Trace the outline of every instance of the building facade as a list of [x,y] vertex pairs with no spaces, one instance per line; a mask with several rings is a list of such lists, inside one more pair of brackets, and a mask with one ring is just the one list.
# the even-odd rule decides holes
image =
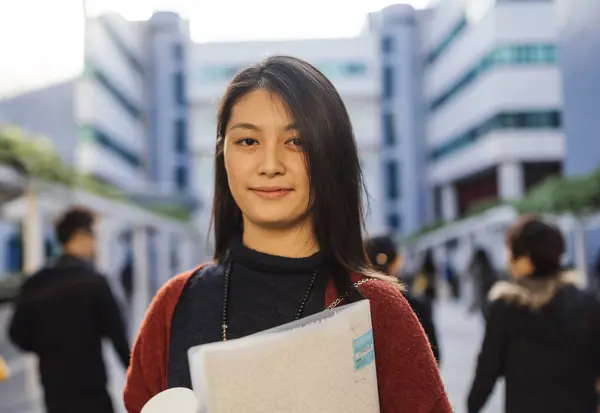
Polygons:
[[[506,201],[518,198],[527,190],[549,176],[561,173],[561,164],[565,153],[562,110],[563,104],[560,70],[557,63],[558,27],[554,1],[476,0],[439,0],[426,10],[416,10],[407,5],[394,5],[368,16],[365,30],[355,38],[265,42],[195,44],[190,55],[190,92],[197,189],[207,199],[212,198],[212,160],[216,130],[215,121],[217,103],[230,79],[242,68],[270,54],[289,54],[305,59],[322,69],[338,88],[350,112],[361,151],[368,189],[373,199],[370,216],[367,220],[370,232],[387,232],[401,236],[410,235],[429,222],[454,219],[467,214],[480,203]],[[355,68],[353,62],[365,64],[366,70]],[[207,222],[204,215],[198,222]]]
[[561,172],[561,163],[565,154],[562,115],[563,104],[560,71],[557,63],[558,27],[554,1],[464,0],[441,0],[431,8],[424,24],[423,55],[427,172],[430,205],[429,220],[450,220],[468,213],[476,203],[513,200],[521,196],[526,190],[547,177]]
[[[139,202],[176,204],[192,209],[198,206],[197,197],[192,193],[188,136],[188,118],[186,58],[190,41],[188,23],[173,13],[162,12],[154,14],[150,20],[138,22],[128,21],[115,13],[86,17],[84,36],[83,72],[75,78],[28,92],[0,101],[0,123],[16,124],[31,133],[48,137],[64,161],[74,166],[78,171],[88,174],[129,194]],[[17,272],[21,270],[22,256],[20,228],[12,223],[0,221],[0,259],[0,272]],[[52,229],[48,226],[48,242],[50,245]]]
[[382,195],[382,205],[385,212],[385,222],[387,231],[398,236],[414,233],[422,226],[426,219],[426,197],[424,129],[424,120],[422,92],[422,66],[419,58],[421,41],[421,31],[423,14],[418,12],[409,5],[394,5],[370,15],[368,19],[368,31],[378,39],[378,55],[381,73],[380,92],[380,135],[377,140],[380,147],[382,175],[381,187]]
[[[564,115],[564,125],[566,138],[565,174],[572,176],[578,176],[590,173],[600,166],[600,120],[598,114],[600,110],[600,27],[597,22],[600,15],[600,2],[593,0],[557,0],[557,10],[560,33],[560,50],[559,61],[562,72],[565,104]],[[600,229],[596,228],[587,232],[586,257],[592,275],[598,270],[596,266],[600,263]]]
[[[378,57],[378,37],[369,35],[354,38],[287,41],[270,41],[195,44],[190,55],[189,78],[189,94],[191,110],[190,121],[194,155],[196,190],[203,199],[213,199],[213,161],[216,138],[216,116],[218,104],[228,84],[239,71],[269,55],[290,55],[304,59],[316,66],[333,82],[344,102],[351,118],[360,154],[369,198],[367,224],[369,232],[382,232],[385,228],[385,207],[381,191],[380,114],[380,63]],[[198,225],[206,228],[210,219],[210,208],[203,208],[197,219]]]

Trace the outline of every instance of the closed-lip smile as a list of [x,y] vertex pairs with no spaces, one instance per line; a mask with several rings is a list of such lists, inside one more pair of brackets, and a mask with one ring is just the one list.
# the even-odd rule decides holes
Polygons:
[[252,191],[263,198],[270,199],[277,199],[283,197],[287,195],[293,191],[292,189],[283,187],[267,186],[261,186],[259,187],[255,187],[251,188]]

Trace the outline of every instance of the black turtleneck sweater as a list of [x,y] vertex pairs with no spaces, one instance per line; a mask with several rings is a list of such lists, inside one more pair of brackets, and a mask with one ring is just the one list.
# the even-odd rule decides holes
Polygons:
[[[239,338],[293,321],[315,270],[319,269],[316,281],[302,316],[306,317],[324,310],[325,294],[329,272],[325,270],[323,254],[319,253],[307,258],[289,258],[265,254],[246,248],[238,237],[231,243],[229,258],[233,262],[230,277],[228,308],[228,339]],[[168,387],[191,387],[187,350],[192,347],[222,340],[221,331],[224,289],[224,273],[229,261],[225,263],[205,267],[193,275],[183,291],[172,318],[168,370]]]

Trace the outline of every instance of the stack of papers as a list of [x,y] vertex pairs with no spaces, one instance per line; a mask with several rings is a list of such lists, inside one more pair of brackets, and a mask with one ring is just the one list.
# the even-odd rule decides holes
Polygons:
[[[379,413],[379,406],[375,362],[375,355],[369,302],[364,300],[357,303],[331,310],[270,330],[240,339],[198,346],[190,349],[188,353],[195,404],[183,406],[173,404],[190,399],[191,391],[180,389],[173,389],[156,397],[161,403],[161,410],[146,410],[142,413],[163,413],[175,411],[182,413],[304,413],[308,412],[331,413]],[[177,401],[169,402],[170,397]]]

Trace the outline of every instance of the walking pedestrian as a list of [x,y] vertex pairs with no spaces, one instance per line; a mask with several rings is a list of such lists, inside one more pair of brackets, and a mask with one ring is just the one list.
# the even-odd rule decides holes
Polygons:
[[489,317],[473,383],[468,399],[468,413],[477,413],[481,411],[493,389],[498,378],[504,377],[506,386],[505,409],[506,413],[596,413],[597,404],[596,381],[600,375],[600,303],[592,294],[579,288],[572,272],[561,272],[561,257],[565,251],[565,242],[559,229],[538,219],[529,217],[520,220],[509,229],[507,236],[507,245],[512,282],[500,282],[494,286],[490,293]]
[[478,249],[475,253],[468,271],[470,276],[471,276],[473,288],[473,301],[470,310],[474,312],[479,310],[486,321],[488,317],[488,310],[489,304],[487,298],[491,289],[498,280],[497,274],[487,253],[482,249]]
[[107,376],[102,353],[102,341],[105,337],[111,340],[124,366],[128,367],[130,350],[121,315],[106,278],[95,270],[92,264],[95,246],[93,213],[83,208],[73,208],[65,213],[56,226],[57,237],[62,246],[63,252],[59,259],[26,280],[16,301],[15,310],[9,329],[10,339],[22,350],[34,353],[39,357],[39,370],[44,392],[47,413],[113,413],[112,402],[106,388]]
[[151,305],[135,343],[124,395],[128,413],[139,413],[143,405],[156,394],[170,387],[191,387],[187,353],[189,347],[242,337],[322,311],[326,308],[368,298],[371,304],[381,412],[450,413],[451,409],[434,359],[428,347],[427,339],[408,304],[393,281],[371,269],[364,251],[362,228],[362,178],[358,152],[346,108],[332,83],[312,65],[293,57],[275,56],[244,70],[235,77],[226,92],[218,112],[215,160],[215,189],[213,209],[216,248],[213,263],[173,278],[161,289]]
[[[387,275],[396,277],[400,271],[404,261],[402,255],[398,253],[399,248],[395,241],[389,236],[379,236],[368,239],[365,244],[368,258],[376,270]],[[431,303],[421,297],[417,297],[409,291],[403,291],[403,295],[415,313],[421,324],[427,336],[436,360],[439,366],[441,359],[441,353],[436,331]]]

